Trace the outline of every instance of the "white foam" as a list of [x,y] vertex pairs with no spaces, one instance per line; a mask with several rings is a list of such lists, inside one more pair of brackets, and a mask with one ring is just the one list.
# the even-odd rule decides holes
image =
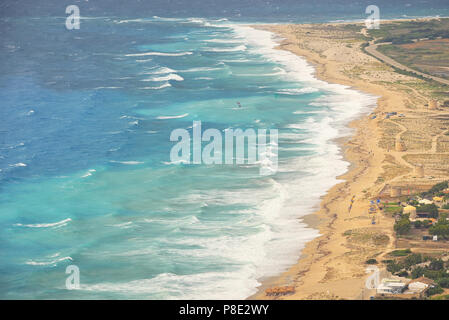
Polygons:
[[145,90],[156,90],[163,89],[169,87],[171,87],[171,84],[169,83],[165,83],[159,86],[153,87],[144,87],[138,89]]
[[177,52],[173,53],[155,52],[144,52],[146,53],[141,53],[127,54],[124,56],[131,57],[152,56],[181,56],[194,54],[191,52]]
[[190,114],[186,113],[185,114],[173,116],[159,116],[155,119],[177,119],[186,117]]
[[[254,273],[250,275],[251,280],[278,274],[297,261],[301,250],[306,242],[318,236],[318,232],[298,223],[297,219],[318,209],[320,198],[334,185],[340,181],[336,178],[347,170],[349,164],[343,159],[339,148],[333,140],[350,132],[346,127],[347,123],[357,116],[369,111],[375,104],[377,98],[351,89],[345,86],[327,83],[314,77],[315,70],[302,58],[290,52],[276,49],[278,43],[276,38],[272,33],[242,25],[229,25],[238,37],[246,40],[248,52],[261,55],[266,59],[279,65],[278,75],[300,84],[298,89],[280,89],[278,93],[295,95],[323,91],[327,93],[314,101],[321,104],[320,108],[309,113],[310,116],[305,123],[288,126],[293,132],[279,134],[279,145],[307,143],[307,148],[315,155],[296,158],[280,159],[278,172],[289,173],[287,178],[272,179],[272,198],[262,201],[259,207],[259,214],[268,228],[259,234],[251,249],[243,245],[241,254],[246,255],[253,265],[257,266]],[[328,117],[321,115],[323,106],[327,108]],[[197,199],[211,204],[211,199]],[[237,199],[246,199],[244,194]],[[236,200],[225,198],[232,203]],[[307,113],[302,110],[297,113]],[[236,248],[230,244],[229,248]]]
[[180,72],[195,72],[210,71],[221,70],[221,68],[211,67],[199,67],[195,68],[192,68],[184,70],[180,70]]
[[[160,274],[153,278],[147,279],[141,279],[120,283],[104,282],[93,284],[80,284],[80,290],[99,292],[109,292],[133,294],[137,296],[148,295],[165,297],[168,295],[174,298],[183,299],[243,299],[254,291],[250,288],[257,286],[257,282],[251,279],[251,267],[243,267],[240,274],[248,277],[244,283],[242,283],[242,278],[235,273],[227,272],[207,272],[195,274],[179,275],[171,273],[166,273]],[[242,288],[243,284],[246,288],[240,292],[230,291],[224,291],[223,288]]]
[[285,89],[278,90],[277,93],[282,94],[293,95],[311,93],[318,92],[319,90],[318,88],[310,87],[306,87],[304,88]]
[[120,161],[110,160],[109,162],[113,163],[117,163],[127,165],[137,165],[142,164],[145,162],[135,161]]
[[223,61],[221,62],[234,63],[242,63],[251,62],[251,60],[249,59],[225,59],[220,61]]
[[27,167],[27,164],[21,162],[19,163],[8,165],[11,167]]
[[89,169],[91,170],[87,170],[89,171],[81,177],[84,178],[86,178],[90,176],[92,176],[93,173],[97,171],[94,169]]
[[[275,49],[277,42],[270,32],[252,29],[248,26],[236,25],[229,25],[246,44],[246,50],[261,55],[266,59],[280,65],[278,75],[299,83],[298,89],[280,89],[286,94],[302,94],[313,91],[324,90],[329,93],[313,102],[320,105],[316,112],[310,111],[306,123],[293,124],[288,127],[291,132],[279,134],[279,146],[286,146],[287,142],[295,146],[300,142],[308,143],[307,148],[314,152],[314,155],[295,158],[279,159],[279,173],[288,173],[275,178],[266,177],[254,180],[257,190],[253,188],[233,190],[228,190],[221,188],[205,190],[180,195],[174,202],[204,207],[236,205],[248,208],[246,212],[239,211],[238,220],[233,224],[246,230],[259,230],[242,236],[230,236],[224,231],[223,220],[203,222],[193,215],[177,219],[163,218],[147,219],[143,222],[168,224],[179,228],[186,227],[207,232],[217,231],[215,237],[169,238],[170,244],[188,244],[200,249],[180,250],[179,254],[203,257],[218,255],[233,263],[236,267],[230,272],[205,272],[196,274],[180,275],[165,273],[150,279],[139,279],[120,283],[102,282],[94,284],[81,284],[81,290],[98,291],[189,299],[244,299],[255,292],[261,278],[278,274],[296,262],[305,244],[319,235],[317,230],[313,230],[300,222],[299,218],[316,210],[324,193],[339,181],[335,178],[347,170],[348,163],[343,160],[338,146],[333,142],[334,138],[348,132],[343,128],[350,119],[374,104],[375,99],[344,86],[334,85],[315,79],[314,70],[305,60],[289,52]],[[151,253],[151,248],[144,247],[121,254],[138,255]],[[182,115],[168,116],[160,116],[156,119],[173,119],[187,117],[188,113]],[[319,112],[327,106],[330,116],[324,117]],[[228,60],[238,62],[246,62],[251,60]],[[164,162],[167,166],[174,163]]]
[[161,74],[174,73],[177,71],[167,67],[162,67],[153,72],[153,74]]
[[115,227],[123,229],[127,229],[131,227],[132,227],[133,222],[131,221],[126,222],[117,224],[109,225],[107,226],[114,227]]
[[177,81],[183,81],[184,79],[180,76],[176,74],[167,74],[169,75],[154,77],[151,78],[140,80],[146,82],[152,81],[155,82],[159,82],[172,80]]
[[241,40],[233,39],[221,39],[213,38],[215,39],[210,39],[202,40],[203,42],[214,43],[221,43],[230,44],[235,43],[239,43],[243,42]]
[[[42,266],[56,266],[59,262],[66,261],[73,261],[73,259],[69,256],[65,256],[67,257],[62,257],[57,259],[49,260],[40,260],[36,261],[32,260],[27,260],[29,261],[25,262],[27,265]],[[58,255],[60,254],[56,254],[56,256]]]
[[228,48],[206,48],[202,49],[205,51],[216,52],[231,52],[240,51],[244,51],[248,48],[244,45],[239,45],[239,46]]
[[187,164],[190,162],[186,160],[178,160],[176,161],[163,161],[162,163],[166,165],[172,165],[183,164]]
[[30,224],[20,224],[20,223],[13,225],[16,226],[33,228],[42,228],[59,227],[67,225],[68,222],[72,221],[72,219],[68,218],[54,223],[48,223]]

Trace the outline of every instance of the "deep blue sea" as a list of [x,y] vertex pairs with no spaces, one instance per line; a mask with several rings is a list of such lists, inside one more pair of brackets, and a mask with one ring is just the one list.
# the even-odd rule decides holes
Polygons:
[[[296,261],[305,243],[319,234],[299,219],[316,208],[320,198],[348,168],[334,139],[351,133],[345,126],[349,121],[373,108],[376,98],[340,85],[326,83],[313,78],[314,70],[306,61],[290,53],[274,49],[279,40],[274,34],[249,28],[248,23],[309,22],[364,19],[365,2],[319,1],[314,5],[298,1],[147,1],[23,1],[1,2],[0,27],[0,299],[49,299],[138,299],[240,299],[253,294],[263,278],[278,274]],[[224,132],[229,128],[279,129],[279,167],[277,173],[267,176],[260,175],[258,165],[197,165],[170,162],[170,132],[180,128],[192,131],[193,121],[201,121],[203,129],[214,128]],[[447,1],[410,1],[394,6],[385,1],[387,17],[448,15]],[[82,17],[79,30],[66,30],[65,6],[78,3]],[[74,264],[80,269],[80,290],[66,290],[66,267]]]

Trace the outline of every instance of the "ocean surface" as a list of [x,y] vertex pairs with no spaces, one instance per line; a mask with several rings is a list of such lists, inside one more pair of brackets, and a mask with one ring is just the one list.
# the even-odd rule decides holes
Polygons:
[[[306,61],[288,52],[274,49],[280,39],[268,32],[254,29],[245,24],[255,20],[250,14],[238,21],[222,17],[191,18],[195,13],[160,16],[149,14],[145,17],[122,18],[117,12],[108,16],[84,16],[79,30],[66,30],[64,11],[58,16],[23,16],[8,3],[3,6],[10,15],[1,17],[0,78],[0,294],[1,299],[117,299],[241,299],[255,293],[261,279],[278,274],[296,261],[305,243],[318,235],[317,231],[306,226],[300,218],[316,209],[320,198],[348,168],[334,139],[351,133],[345,126],[351,119],[371,111],[377,98],[337,84],[330,84],[313,78],[314,70]],[[274,175],[260,176],[258,165],[200,165],[171,163],[171,130],[182,128],[192,131],[193,121],[201,121],[203,129],[214,128],[224,131],[231,128],[278,129],[279,169]],[[74,264],[80,269],[80,290],[66,290],[66,267]],[[269,22],[277,19],[272,15],[257,22]],[[339,20],[335,15],[322,20]]]

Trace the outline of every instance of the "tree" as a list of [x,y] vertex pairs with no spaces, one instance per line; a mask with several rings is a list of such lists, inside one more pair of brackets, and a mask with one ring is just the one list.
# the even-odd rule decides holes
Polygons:
[[436,260],[432,260],[429,266],[429,269],[432,270],[436,271],[443,270],[444,268],[444,262],[440,259]]
[[422,228],[423,226],[423,225],[422,221],[418,220],[417,220],[415,221],[414,222],[414,227],[418,229]]
[[437,236],[445,239],[449,238],[449,221],[447,221],[447,214],[442,214],[440,218],[437,223],[433,226],[429,228],[429,233],[433,235],[437,235]]
[[427,205],[422,205],[417,207],[416,209],[417,213],[424,212],[429,213],[430,217],[434,218],[438,218],[438,207],[434,204],[425,204]]
[[422,193],[423,196],[429,196],[439,192],[447,188],[448,188],[448,181],[446,181],[434,185],[429,191],[425,192]]
[[427,290],[426,294],[429,296],[430,296],[444,292],[444,290],[439,286],[434,286],[436,287],[432,287]]
[[425,268],[421,267],[417,267],[412,270],[411,275],[412,279],[416,279],[424,275],[424,274],[426,270]]
[[449,288],[449,278],[441,278],[438,282],[439,285],[444,288]]
[[395,232],[399,235],[402,235],[407,234],[410,230],[410,226],[411,224],[409,219],[408,216],[405,216],[395,223],[394,228]]
[[420,263],[423,262],[422,256],[423,255],[414,253],[410,255],[404,259],[404,263],[407,269],[408,268],[412,266]]
[[398,273],[397,272],[397,276],[402,277],[408,277],[409,275],[407,271],[404,270],[402,271]]
[[395,273],[399,272],[403,267],[402,265],[397,263],[394,261],[393,261],[387,264],[387,271],[394,274]]

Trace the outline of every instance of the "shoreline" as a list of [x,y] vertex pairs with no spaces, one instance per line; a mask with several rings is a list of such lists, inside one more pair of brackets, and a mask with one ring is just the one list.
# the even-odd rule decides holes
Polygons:
[[[299,219],[308,226],[318,230],[321,235],[306,243],[296,264],[278,276],[260,280],[262,283],[257,293],[246,299],[365,299],[374,292],[365,292],[364,287],[365,273],[363,259],[358,259],[357,264],[343,257],[351,251],[344,248],[347,242],[344,233],[353,229],[367,228],[369,225],[363,215],[352,216],[346,213],[351,197],[355,195],[354,210],[365,213],[368,208],[368,195],[373,196],[378,190],[372,190],[375,185],[375,177],[380,174],[385,152],[377,146],[381,137],[378,126],[375,121],[370,121],[367,115],[361,114],[346,125],[354,132],[337,140],[337,144],[345,161],[350,163],[346,173],[336,178],[343,181],[335,185],[321,198],[319,210]],[[376,96],[377,100],[376,105],[371,112],[376,114],[384,111],[398,101],[395,97],[398,93],[382,86],[352,79],[339,72],[337,63],[311,50],[301,47],[301,43],[297,44],[291,25],[259,26],[252,26],[257,29],[267,30],[283,38],[277,49],[291,52],[303,58],[314,67],[314,75],[317,79],[347,86],[354,90]],[[393,232],[393,219],[384,218],[376,227],[380,233],[388,236],[388,242],[383,244],[383,248],[377,248],[376,256],[381,256],[393,247],[395,239]],[[273,297],[265,296],[265,289],[275,286],[293,286],[296,292],[292,295]],[[372,63],[380,63],[366,54],[359,48],[354,49]],[[332,260],[337,257],[342,261],[333,264]],[[408,97],[399,95],[399,101]],[[354,24],[345,22],[339,25]],[[299,28],[305,25],[293,25]],[[371,188],[370,192],[364,191]]]

